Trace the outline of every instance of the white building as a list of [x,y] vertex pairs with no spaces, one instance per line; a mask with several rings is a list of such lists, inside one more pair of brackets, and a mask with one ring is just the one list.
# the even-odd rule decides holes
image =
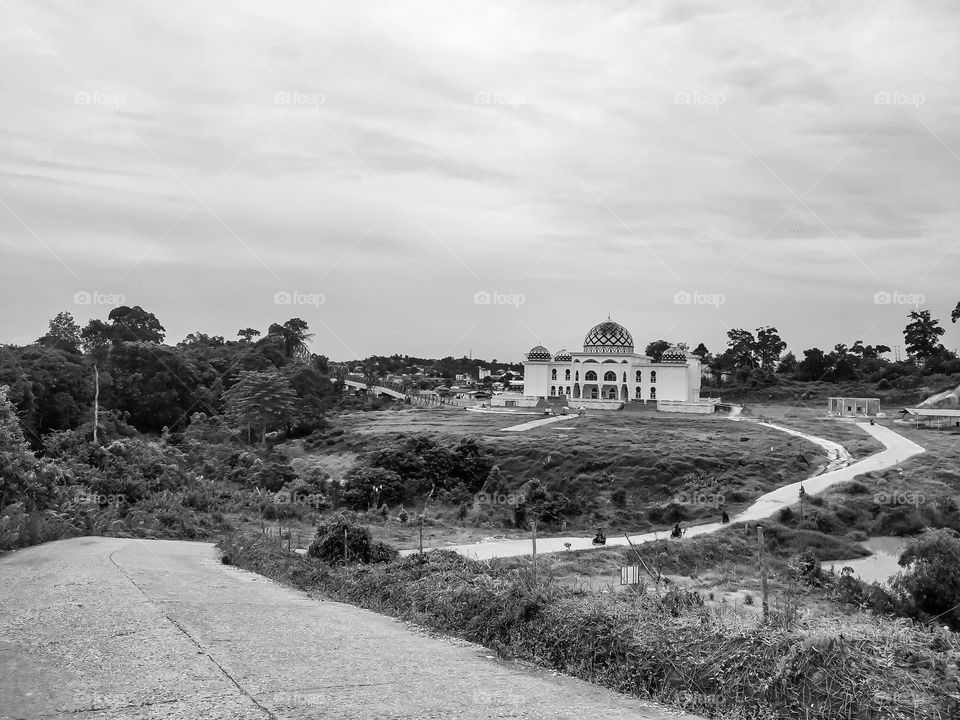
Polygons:
[[633,337],[626,328],[608,319],[589,330],[584,339],[582,352],[571,352],[563,349],[553,354],[539,344],[526,354],[524,366],[524,397],[534,401],[555,397],[568,399],[570,404],[591,407],[620,407],[629,402],[655,402],[659,409],[698,412],[712,412],[715,401],[701,400],[699,396],[701,384],[701,359],[674,346],[664,353],[660,362],[655,362],[648,356],[635,352]]

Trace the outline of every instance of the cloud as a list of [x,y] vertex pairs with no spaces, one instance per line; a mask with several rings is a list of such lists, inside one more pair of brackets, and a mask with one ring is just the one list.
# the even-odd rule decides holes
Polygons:
[[[651,6],[573,2],[356,4],[132,2],[95,13],[78,1],[51,8],[18,0],[7,4],[0,59],[19,70],[0,76],[4,148],[0,158],[0,237],[18,268],[0,284],[0,302],[29,308],[4,320],[0,339],[38,335],[73,286],[114,287],[158,314],[171,332],[230,334],[235,326],[277,320],[271,294],[282,288],[324,293],[329,301],[313,317],[319,343],[330,342],[329,354],[443,351],[516,358],[540,335],[574,347],[582,332],[608,311],[623,315],[638,338],[670,331],[672,339],[721,346],[727,327],[776,323],[791,345],[830,345],[849,334],[849,324],[876,325],[877,340],[892,344],[900,321],[857,303],[865,288],[915,284],[933,299],[951,295],[947,248],[956,224],[960,140],[953,4],[811,2],[779,7],[756,0],[735,7],[663,0]],[[718,312],[679,311],[669,299],[679,290],[725,293],[731,300]],[[522,293],[529,299],[520,310],[475,307],[469,297],[482,290]],[[832,312],[846,297],[852,315]],[[907,253],[904,262],[889,262],[888,253]]]

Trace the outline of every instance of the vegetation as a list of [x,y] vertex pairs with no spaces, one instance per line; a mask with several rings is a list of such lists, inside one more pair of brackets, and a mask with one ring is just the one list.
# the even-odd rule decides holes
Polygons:
[[[951,717],[960,709],[952,692],[960,646],[954,634],[928,631],[878,619],[856,622],[818,615],[801,618],[794,612],[774,613],[766,625],[756,618],[705,607],[702,597],[676,588],[665,594],[597,594],[538,580],[527,569],[504,569],[472,561],[449,551],[436,551],[375,565],[334,566],[286,552],[283,547],[261,537],[233,535],[221,539],[220,550],[234,564],[308,591],[418,623],[615,689],[709,716],[725,715],[746,718],[880,718]],[[909,686],[910,694],[896,691]]]

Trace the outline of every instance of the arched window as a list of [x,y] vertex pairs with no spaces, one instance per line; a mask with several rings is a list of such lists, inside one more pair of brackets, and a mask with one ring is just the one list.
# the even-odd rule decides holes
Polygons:
[[551,390],[550,392],[551,396],[555,396],[556,394],[556,386],[551,386]]
[[651,400],[656,399],[656,388],[652,387],[651,386],[649,394],[649,397]]
[[627,382],[627,375],[625,371],[624,371],[622,375],[622,382],[625,383]]
[[641,383],[642,381],[642,371],[638,370],[636,372],[636,383]]
[[642,389],[641,387],[637,387],[635,391],[635,397],[638,401],[642,399]]
[[650,383],[656,383],[657,381],[657,373],[655,370],[650,372]]
[[592,370],[586,372],[584,377],[585,381],[597,381],[597,373]]
[[570,369],[566,369],[565,372],[565,377],[564,379],[568,381],[571,379],[571,373]]
[[607,371],[604,375],[604,382],[616,382],[616,376],[615,372],[611,371]]
[[579,371],[578,369],[575,373],[575,381],[579,381]]
[[556,380],[557,378],[557,369],[553,368],[551,372],[551,378],[552,380]]

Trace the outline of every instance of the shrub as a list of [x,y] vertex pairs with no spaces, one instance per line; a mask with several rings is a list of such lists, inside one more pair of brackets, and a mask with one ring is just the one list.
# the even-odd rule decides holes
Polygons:
[[[398,550],[382,542],[372,540],[369,530],[352,522],[346,515],[340,514],[329,520],[320,523],[317,528],[315,537],[307,551],[308,556],[319,559],[329,564],[366,563],[377,563],[389,561],[398,558]],[[343,557],[346,550],[347,556]]]

